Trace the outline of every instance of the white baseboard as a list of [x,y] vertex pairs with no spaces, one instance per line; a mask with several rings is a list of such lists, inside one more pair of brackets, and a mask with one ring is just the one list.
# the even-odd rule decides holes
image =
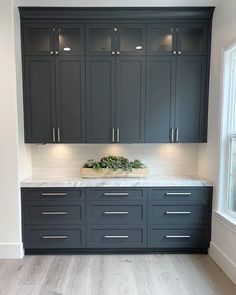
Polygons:
[[23,244],[21,243],[0,243],[0,259],[20,259],[24,257],[24,253]]
[[209,250],[209,254],[211,257],[219,266],[233,282],[236,286],[236,266],[233,261],[222,252],[214,243],[215,242],[211,242],[211,245]]

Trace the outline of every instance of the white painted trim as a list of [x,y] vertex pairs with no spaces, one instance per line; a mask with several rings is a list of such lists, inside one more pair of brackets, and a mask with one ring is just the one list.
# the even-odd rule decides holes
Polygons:
[[0,243],[0,259],[20,259],[24,257],[24,253],[23,244],[21,243]]
[[236,266],[232,260],[227,256],[216,246],[214,242],[211,242],[209,253],[210,256],[218,265],[232,281],[236,286]]
[[227,213],[222,212],[218,211],[213,211],[213,218],[220,222],[221,223],[232,231],[236,234],[236,223],[235,218],[232,218],[232,216],[227,214]]

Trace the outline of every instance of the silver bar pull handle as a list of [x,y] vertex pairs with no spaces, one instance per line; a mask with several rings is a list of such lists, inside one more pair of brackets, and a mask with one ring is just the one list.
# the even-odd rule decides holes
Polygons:
[[127,239],[130,237],[127,235],[118,235],[120,236],[116,235],[118,236],[112,235],[104,235],[104,238],[107,239]]
[[189,192],[183,193],[185,192],[181,193],[179,192],[173,193],[175,192],[171,193],[165,193],[166,196],[191,196],[191,193]]
[[173,239],[177,238],[181,239],[184,238],[182,239],[187,238],[191,238],[191,236],[189,235],[166,235],[165,237],[169,239]]
[[179,140],[179,128],[176,128],[176,141],[178,144]]
[[179,212],[175,211],[177,212],[171,211],[166,211],[165,214],[170,215],[188,215],[192,213],[190,212]]
[[67,215],[68,213],[69,212],[65,212],[61,211],[63,212],[42,212],[42,215]]
[[52,130],[53,143],[54,142],[55,143],[56,142],[55,129],[54,127]]
[[118,144],[120,140],[120,130],[121,129],[117,128],[117,140]]
[[42,239],[68,239],[68,236],[64,235],[57,235],[53,236],[42,236]]
[[112,141],[114,144],[115,140],[115,130],[116,129],[112,128]]
[[130,213],[127,211],[119,211],[121,212],[115,211],[105,211],[104,214],[107,215],[127,215]]
[[171,143],[175,142],[174,141],[174,128],[172,128],[170,129],[171,135]]
[[57,131],[58,142],[62,141],[61,140],[60,132],[60,128],[58,128]]
[[104,193],[104,196],[108,196],[106,197],[113,196],[129,196],[129,193],[125,193],[119,192],[121,193],[117,193],[113,192],[115,193]]
[[41,193],[41,196],[67,196],[67,193]]

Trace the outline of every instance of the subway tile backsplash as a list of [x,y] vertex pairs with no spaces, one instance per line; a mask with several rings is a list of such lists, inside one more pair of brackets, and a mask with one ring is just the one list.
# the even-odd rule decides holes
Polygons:
[[143,161],[149,169],[150,173],[150,176],[196,176],[198,168],[198,154],[199,144],[118,144],[80,144],[70,145],[31,145],[32,159],[32,170],[34,177],[62,177],[69,178],[80,177],[80,167],[89,159],[98,159],[103,156],[112,155],[121,155],[127,157],[131,160],[135,159],[139,159]]

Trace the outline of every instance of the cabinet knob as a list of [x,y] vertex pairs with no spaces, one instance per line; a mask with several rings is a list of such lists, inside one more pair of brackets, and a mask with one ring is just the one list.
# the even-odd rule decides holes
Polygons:
[[117,55],[120,55],[120,53],[121,52],[117,51]]
[[178,54],[181,55],[182,53],[182,51],[178,51]]
[[58,55],[60,53],[57,51],[55,51],[55,54]]
[[52,51],[50,51],[50,55],[53,55],[55,53]]
[[112,51],[112,55],[115,55],[115,51]]
[[175,51],[173,51],[173,54],[176,55],[178,53]]

